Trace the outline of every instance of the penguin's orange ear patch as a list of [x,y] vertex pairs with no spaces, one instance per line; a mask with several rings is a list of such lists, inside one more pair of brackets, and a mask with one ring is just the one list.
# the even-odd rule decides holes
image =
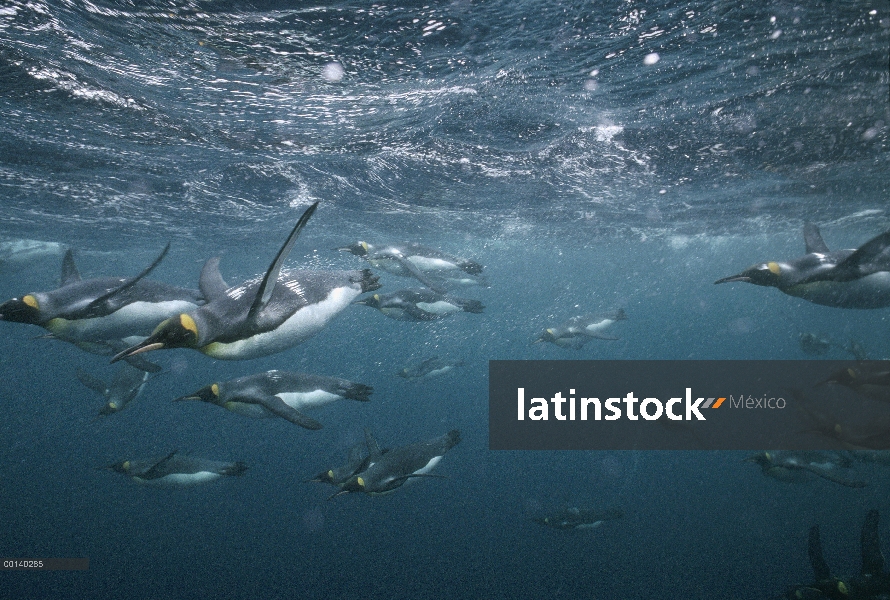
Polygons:
[[28,306],[34,309],[39,309],[38,303],[36,299],[33,295],[27,295],[22,298],[22,302]]
[[778,263],[774,262],[768,262],[767,266],[770,272],[778,276],[781,272],[781,268]]

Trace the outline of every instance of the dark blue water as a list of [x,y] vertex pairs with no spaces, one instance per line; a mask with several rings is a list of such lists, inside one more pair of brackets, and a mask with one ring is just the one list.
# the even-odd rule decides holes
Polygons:
[[[856,311],[820,307],[762,287],[711,284],[757,261],[799,256],[803,220],[818,222],[830,248],[851,248],[890,228],[889,2],[784,3],[456,2],[446,4],[10,1],[0,5],[0,237],[54,241],[75,248],[83,276],[138,274],[169,240],[173,250],[151,277],[194,288],[204,259],[218,254],[230,283],[261,273],[306,205],[322,201],[288,264],[357,269],[362,261],[331,249],[360,239],[420,242],[483,262],[491,287],[467,289],[487,310],[430,323],[399,323],[365,307],[351,307],[307,343],[268,358],[226,363],[183,349],[151,355],[165,368],[127,410],[94,423],[103,401],[74,378],[78,368],[108,379],[115,370],[103,359],[62,343],[36,339],[42,329],[7,323],[0,340],[0,555],[6,557],[90,557],[89,572],[0,573],[3,597],[82,598],[766,598],[810,577],[805,548],[808,527],[820,522],[827,559],[837,573],[857,573],[859,527],[868,508],[890,512],[887,468],[858,466],[870,487],[850,490],[819,479],[797,487],[765,478],[738,453],[490,452],[487,448],[488,359],[805,359],[797,340],[804,331],[861,343],[873,358],[890,356],[887,309]],[[169,402],[208,383],[275,368],[334,375],[375,386],[371,403],[340,402],[312,414],[326,426],[313,433],[280,420],[251,420],[202,403]],[[303,481],[340,461],[366,426],[386,445],[400,445],[460,428],[464,437],[435,471],[448,478],[419,481],[386,497],[348,496],[326,501],[332,489]],[[147,489],[96,467],[127,459],[173,451],[249,464],[246,475],[186,490]],[[593,341],[578,352],[530,342],[543,328],[580,313],[620,308],[630,317],[616,326],[619,342]],[[20,263],[0,263],[0,299],[57,286],[60,253]],[[543,529],[528,519],[571,505],[623,509],[626,517],[582,534]],[[438,379],[411,383],[395,372],[432,355],[463,359],[466,365]],[[384,292],[404,287],[405,280],[383,274]]]

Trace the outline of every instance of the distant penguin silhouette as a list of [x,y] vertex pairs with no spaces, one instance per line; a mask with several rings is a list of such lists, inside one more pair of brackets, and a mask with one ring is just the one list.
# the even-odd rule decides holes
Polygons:
[[890,306],[890,230],[873,238],[855,250],[829,251],[816,225],[807,222],[804,228],[806,254],[799,258],[783,262],[772,261],[757,264],[736,275],[716,280],[715,284],[734,282],[746,282],[761,286],[775,287],[784,293],[824,306],[857,309],[872,309]]
[[[436,291],[444,292],[444,286],[450,284],[465,285],[474,283],[472,277],[479,277],[484,267],[476,261],[453,256],[429,247],[414,243],[383,245],[374,245],[361,241],[354,244],[338,248],[364,258],[373,266],[399,276],[415,278]],[[455,271],[461,271],[472,278],[456,275]]]
[[261,280],[252,280],[232,288],[228,287],[219,273],[219,258],[208,259],[201,274],[200,287],[209,302],[191,313],[184,313],[162,322],[146,340],[116,355],[111,362],[146,351],[173,348],[191,348],[215,358],[236,360],[260,357],[283,351],[305,341],[320,331],[361,293],[378,289],[377,278],[368,271],[323,271],[301,270],[282,272],[283,265],[300,233],[318,206],[316,202],[304,212]]
[[78,371],[77,377],[85,386],[100,394],[106,399],[106,403],[99,412],[100,417],[116,413],[125,408],[141,394],[151,373],[136,368],[125,363],[117,371],[111,382],[106,384],[103,380],[82,371]]
[[624,516],[623,510],[615,509],[608,510],[582,509],[572,507],[541,517],[532,518],[532,521],[544,526],[561,530],[582,530],[599,528],[605,521],[616,520]]
[[386,316],[395,320],[410,321],[427,321],[439,319],[459,312],[482,313],[485,308],[480,301],[449,296],[427,289],[406,289],[387,294],[375,294],[355,301],[355,304],[361,304],[378,310]]
[[320,406],[345,398],[366,402],[373,390],[370,386],[333,377],[272,370],[206,386],[191,394],[181,397],[176,400],[199,400],[220,406],[233,412],[257,418],[277,416],[308,429],[321,429],[321,423],[303,414],[303,410]]
[[850,458],[835,452],[797,451],[771,451],[758,453],[744,460],[760,465],[763,474],[777,480],[789,483],[798,483],[804,481],[804,473],[810,473],[832,482],[848,487],[858,488],[867,486],[866,482],[847,479],[838,473],[838,469],[849,468],[853,462]]
[[611,313],[577,316],[558,326],[546,329],[533,343],[549,342],[561,347],[579,349],[592,339],[615,340],[620,339],[604,333],[607,329],[616,322],[627,318],[623,308]]
[[443,359],[436,357],[430,357],[415,365],[404,368],[397,373],[401,377],[410,380],[426,379],[445,374],[464,364],[463,360]]
[[159,487],[185,487],[210,482],[226,476],[241,476],[246,470],[248,466],[241,462],[221,462],[183,455],[174,451],[162,457],[144,460],[124,460],[105,468],[127,476],[134,482]]

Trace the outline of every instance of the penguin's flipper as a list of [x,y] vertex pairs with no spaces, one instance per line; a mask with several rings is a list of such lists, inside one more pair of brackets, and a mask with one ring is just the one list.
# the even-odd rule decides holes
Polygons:
[[76,374],[79,381],[85,386],[95,391],[101,395],[106,396],[108,392],[108,387],[104,381],[83,371],[78,370]]
[[817,225],[809,222],[805,223],[803,233],[804,233],[805,249],[807,254],[816,253],[829,253],[830,251],[827,245],[824,241]]
[[365,442],[369,453],[369,457],[373,460],[382,455],[382,452],[378,443],[371,433],[369,429],[365,427],[364,431],[365,435]]
[[312,430],[317,430],[323,427],[321,423],[303,414],[287,404],[280,398],[276,396],[266,396],[253,400],[274,414],[304,428]]
[[867,487],[867,482],[854,480],[849,480],[835,474],[829,469],[813,465],[800,465],[796,467],[808,471],[831,482],[848,487],[855,488],[860,488]]
[[139,477],[139,478],[147,480],[155,479],[166,475],[168,474],[161,471],[162,466],[176,455],[177,451],[175,450],[158,460],[152,465],[139,473],[133,473]]
[[881,271],[890,271],[890,230],[873,238],[861,246],[850,255],[835,266],[830,272],[832,281],[852,281]]
[[228,287],[221,274],[219,269],[220,257],[212,257],[205,262],[200,275],[199,284],[199,289],[205,300],[209,302],[213,299],[224,295]]
[[877,509],[873,509],[868,512],[861,533],[862,575],[878,577],[883,573],[884,561],[880,546],[880,540],[878,531],[879,513]]
[[407,270],[419,281],[432,290],[443,295],[447,291],[441,286],[434,282],[419,269],[412,262],[399,252],[393,251],[388,256],[395,260]]
[[317,208],[319,202],[316,202],[306,209],[269,267],[258,289],[257,294],[247,316],[247,322],[253,322],[266,305],[271,297],[283,265],[303,229]]
[[63,259],[60,283],[60,287],[81,281],[81,276],[75,263],[72,250],[68,249],[65,254]]
[[597,333],[591,334],[585,333],[589,338],[614,341],[620,340],[620,338],[615,336],[611,336],[603,334]]
[[831,578],[830,570],[824,558],[820,537],[820,530],[819,525],[814,525],[809,531],[808,550],[808,554],[811,566],[813,570],[816,581],[825,581]]
[[168,252],[170,248],[170,243],[168,242],[159,256],[149,266],[136,276],[125,281],[119,286],[91,301],[83,311],[78,315],[82,318],[87,318],[100,315],[100,308],[111,298],[122,293],[132,287],[151,272],[161,262]]

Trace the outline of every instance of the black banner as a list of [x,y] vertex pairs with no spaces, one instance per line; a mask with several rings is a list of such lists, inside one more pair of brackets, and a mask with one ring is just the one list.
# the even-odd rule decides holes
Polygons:
[[490,361],[489,446],[491,450],[766,450],[890,449],[890,361]]

